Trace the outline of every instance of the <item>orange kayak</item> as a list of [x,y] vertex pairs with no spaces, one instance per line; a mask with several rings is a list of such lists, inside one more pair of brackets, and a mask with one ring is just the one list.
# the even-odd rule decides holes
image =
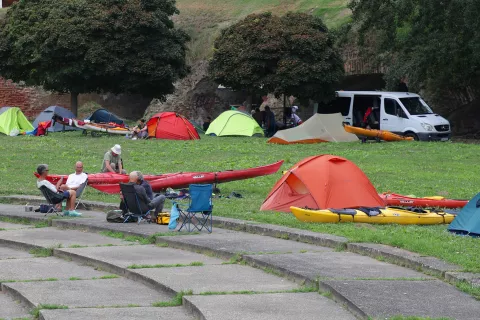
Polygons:
[[345,125],[344,126],[345,131],[358,135],[369,137],[378,138],[385,141],[402,141],[406,140],[410,141],[415,140],[411,137],[405,137],[392,133],[393,132],[383,130],[367,129]]

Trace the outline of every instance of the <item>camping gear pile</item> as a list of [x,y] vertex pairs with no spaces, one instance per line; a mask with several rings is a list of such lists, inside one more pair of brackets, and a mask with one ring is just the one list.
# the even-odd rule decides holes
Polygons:
[[[379,195],[365,174],[352,162],[344,158],[332,155],[319,155],[306,158],[289,169],[275,185],[262,204],[260,210],[269,210],[291,212],[300,220],[306,222],[320,222],[325,223],[352,222],[382,224],[392,223],[401,224],[439,224],[450,223],[455,217],[455,211],[420,209],[414,207],[404,208],[386,206],[385,200]],[[411,198],[413,202],[407,202],[410,206],[415,205],[416,201],[427,200],[431,202],[421,202],[425,204],[447,203],[452,207],[464,205],[464,201],[444,199],[437,200],[433,199]]]

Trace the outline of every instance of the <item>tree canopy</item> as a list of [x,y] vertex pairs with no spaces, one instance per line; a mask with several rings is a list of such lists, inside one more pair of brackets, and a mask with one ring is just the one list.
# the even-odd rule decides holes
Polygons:
[[[18,2],[10,8],[4,21],[0,23],[0,75],[5,78],[24,82],[29,85],[42,85],[45,89],[65,93],[70,92],[74,98],[80,93],[97,92],[132,93],[161,99],[174,91],[173,82],[185,76],[189,72],[185,60],[187,34],[175,28],[170,16],[178,13],[174,0],[32,0]],[[71,108],[76,113],[76,105]]]
[[267,13],[250,15],[237,23],[223,30],[214,43],[214,53],[210,63],[209,73],[216,82],[236,90],[245,89],[255,92],[269,92],[278,95],[283,94],[292,95],[300,98],[322,100],[334,96],[334,87],[342,78],[344,74],[343,62],[339,54],[334,47],[334,38],[320,18],[302,13],[289,13],[281,17]]
[[352,0],[350,6],[353,12],[353,21],[358,29],[361,44],[368,43],[373,49],[373,53],[388,70],[386,75],[387,83],[391,88],[398,79],[404,75],[408,76],[409,86],[417,90],[424,90],[433,95],[447,89],[456,90],[462,90],[466,88],[477,88],[479,83],[480,69],[480,21],[478,17],[480,13],[480,0],[404,0],[400,1],[392,0]]

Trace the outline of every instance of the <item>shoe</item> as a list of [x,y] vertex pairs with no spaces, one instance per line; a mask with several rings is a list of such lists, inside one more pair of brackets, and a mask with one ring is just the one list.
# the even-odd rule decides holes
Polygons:
[[69,216],[69,212],[70,211],[66,210],[64,211],[63,212],[64,217],[65,216]]
[[74,210],[70,211],[69,212],[69,216],[76,217],[78,217],[82,215],[82,214]]

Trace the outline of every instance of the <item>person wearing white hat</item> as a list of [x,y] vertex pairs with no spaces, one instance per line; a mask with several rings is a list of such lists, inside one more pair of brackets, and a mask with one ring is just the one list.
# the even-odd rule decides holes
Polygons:
[[123,169],[123,167],[122,160],[120,156],[122,151],[121,150],[121,145],[117,144],[110,149],[110,150],[105,153],[102,166],[102,172],[120,173],[125,174],[126,174],[126,170]]

